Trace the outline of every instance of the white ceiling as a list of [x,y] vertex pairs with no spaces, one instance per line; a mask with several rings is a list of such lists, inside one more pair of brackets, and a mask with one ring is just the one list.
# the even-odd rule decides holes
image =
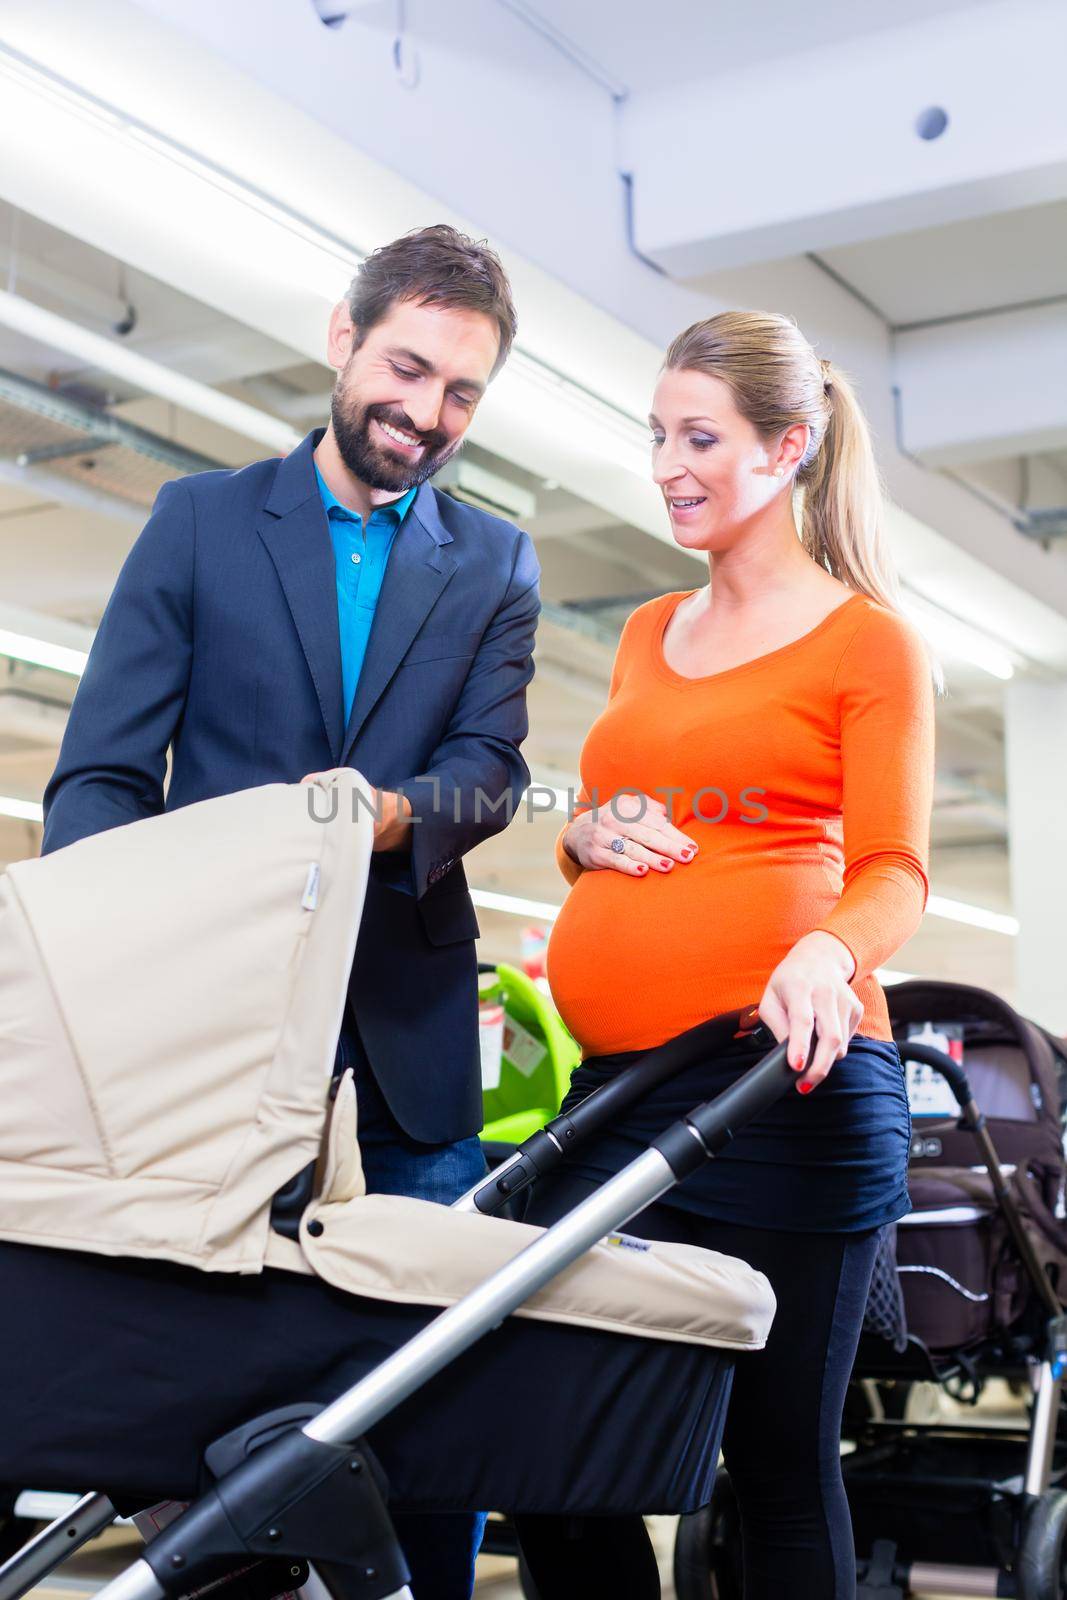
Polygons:
[[879,309],[888,322],[898,326],[944,318],[984,313],[1055,297],[1067,300],[1067,200],[1014,210],[1008,227],[1000,214],[821,251],[820,258]]
[[[569,42],[628,90],[657,89],[777,56],[783,56],[944,14],[950,26],[953,14],[972,9],[975,0],[896,0],[891,13],[877,0],[821,0],[818,5],[800,6],[785,0],[749,0],[743,5],[720,0],[665,0],[651,6],[628,0],[517,0],[499,0],[505,8],[547,24],[562,41]],[[461,38],[465,54],[495,51],[494,32],[483,10],[475,17],[468,4],[442,6],[438,0],[408,0],[408,23],[414,37],[455,45]],[[396,0],[380,0],[360,7],[357,21],[394,32],[397,22]],[[481,21],[481,28],[466,28],[467,20]]]
[[[576,777],[581,740],[605,699],[614,639],[627,613],[649,595],[700,583],[702,570],[690,557],[481,446],[469,445],[469,457],[535,494],[538,509],[528,523],[542,563],[544,596],[552,613],[539,630],[536,677],[530,693],[531,732],[525,751],[532,770],[565,785]],[[1005,831],[1000,689],[988,676],[957,662],[951,675],[951,694],[939,710],[939,782],[934,827],[935,876],[941,892],[1002,910],[1010,907]],[[50,501],[49,495],[0,485],[0,591],[10,602],[95,625],[137,527]],[[327,394],[332,375],[326,367],[293,360],[292,353],[141,273],[127,272],[124,280],[139,317],[131,343],[141,349],[166,350],[178,370],[195,369],[212,349],[227,351],[228,390],[263,405],[271,395]],[[560,818],[548,815],[511,827],[506,836],[479,849],[470,861],[470,877],[477,886],[558,904],[562,894],[551,846]],[[900,968],[950,976],[973,945],[978,967],[992,985],[1010,993],[1010,944],[991,935],[971,934],[931,919],[915,945],[896,959]],[[251,443],[148,395],[122,400],[114,414],[234,466],[264,452]],[[0,794],[39,796],[55,761],[56,745],[4,733],[4,711],[0,700]],[[38,225],[32,231],[36,261],[61,262],[71,296],[84,270],[87,302],[119,274],[116,262],[102,263],[100,253]],[[98,373],[68,371],[54,353],[10,339],[0,342],[0,363],[61,387],[72,381],[82,396],[106,398],[110,383]],[[69,701],[74,682],[57,674],[9,666],[0,685],[60,707]],[[483,912],[483,954],[491,958],[517,958],[522,920],[497,913]],[[0,859],[33,853],[39,833],[33,826],[0,819]],[[246,371],[235,371],[243,352]]]
[[[538,509],[529,524],[542,559],[545,599],[559,609],[540,629],[527,755],[533,770],[573,777],[583,736],[605,696],[613,630],[641,597],[701,582],[700,568],[653,533],[632,506],[548,485],[536,472],[516,465],[520,442],[499,426],[486,447],[471,446],[470,456],[535,492]],[[29,297],[98,331],[109,331],[131,301],[139,317],[128,344],[154,359],[268,409],[288,393],[325,393],[331,376],[304,339],[288,348],[288,313],[272,321],[233,301],[184,289],[135,269],[70,234],[0,205],[0,268],[10,288],[10,246],[17,248],[15,287]],[[746,7],[668,0],[654,8],[611,0],[523,0],[517,9],[535,12],[630,88],[655,90],[886,28],[885,6],[833,0],[808,10],[760,0]],[[979,313],[1011,303],[1067,295],[1067,202],[1016,211],[1010,229],[994,216],[822,252],[826,265],[892,325]],[[949,695],[938,709],[938,782],[933,835],[933,876],[936,891],[998,910],[1011,909],[1004,809],[1003,713],[1000,685],[976,670],[952,663]],[[92,624],[99,616],[135,528],[0,483],[0,593],[10,601]],[[118,403],[119,415],[232,465],[266,452],[160,401],[68,365],[56,353],[0,333],[0,366]],[[893,964],[935,976],[963,977],[1012,994],[1012,947],[1009,940],[931,919]],[[476,885],[557,903],[563,894],[550,849],[559,819],[548,816],[476,851],[469,874]],[[423,39],[491,62],[501,32],[464,25],[478,15],[489,24],[505,6],[479,1],[408,0],[409,26]],[[716,291],[743,304],[754,283],[772,285],[781,309],[797,312],[798,265],[810,281],[819,275],[811,262],[782,261],[699,285],[692,307]],[[0,794],[39,795],[56,751],[4,735],[0,711]],[[903,0],[892,12],[893,26],[943,13],[950,28],[972,0]],[[517,955],[520,919],[486,914],[481,918],[489,957]],[[0,682],[51,700],[69,697],[70,683],[19,669]],[[26,825],[0,822],[0,859],[36,849],[37,832]],[[396,27],[396,0],[363,7],[360,22],[391,32]],[[606,637],[593,640],[567,616],[598,619]],[[1004,522],[1004,542],[1022,541]]]

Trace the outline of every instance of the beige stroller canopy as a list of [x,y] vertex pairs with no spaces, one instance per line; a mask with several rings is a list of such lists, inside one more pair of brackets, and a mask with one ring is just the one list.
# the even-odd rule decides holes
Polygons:
[[[374,839],[365,780],[346,768],[311,786],[272,785],[200,803],[79,842],[46,858],[13,865],[0,880],[0,1239],[105,1255],[167,1260],[209,1272],[258,1273],[267,1265],[319,1277],[339,1288],[374,1300],[449,1305],[541,1234],[538,1228],[395,1196],[366,1195],[359,1161],[355,1097],[349,1077],[330,1108],[328,1091]],[[768,1280],[741,1261],[687,1246],[659,1244],[633,1249],[606,1241],[578,1260],[518,1311],[520,1315],[738,1350],[763,1347],[775,1308]],[[271,1233],[273,1195],[321,1154],[318,1189],[302,1220],[299,1242]]]

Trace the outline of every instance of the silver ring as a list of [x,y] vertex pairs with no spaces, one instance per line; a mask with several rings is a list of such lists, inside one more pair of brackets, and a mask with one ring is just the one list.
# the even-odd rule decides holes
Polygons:
[[610,847],[612,851],[618,854],[624,853],[626,842],[622,836],[617,836],[610,841]]

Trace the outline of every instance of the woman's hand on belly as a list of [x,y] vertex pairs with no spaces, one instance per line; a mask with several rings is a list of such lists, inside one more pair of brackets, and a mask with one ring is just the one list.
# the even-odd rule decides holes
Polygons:
[[656,798],[625,790],[602,807],[583,811],[571,821],[562,837],[564,849],[579,864],[588,870],[614,870],[632,876],[643,876],[650,870],[668,873],[676,862],[685,865],[695,857],[698,845],[669,821],[664,803]]
[[810,1052],[813,1028],[818,1039],[811,1068],[797,1086],[801,1093],[810,1092],[829,1072],[834,1062],[846,1054],[848,1046],[864,1015],[864,1007],[849,985],[856,963],[846,945],[831,934],[818,929],[800,938],[771,974],[758,1008],[761,1020],[771,1029],[779,1043],[788,1037],[788,1060],[795,1070],[802,1071]]

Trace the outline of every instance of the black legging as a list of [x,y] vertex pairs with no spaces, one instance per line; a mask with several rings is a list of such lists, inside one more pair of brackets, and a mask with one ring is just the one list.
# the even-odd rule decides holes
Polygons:
[[[741,1512],[745,1600],[854,1600],[855,1562],[850,1516],[840,1469],[839,1444],[844,1398],[859,1336],[879,1230],[856,1233],[797,1233],[727,1224],[657,1204],[626,1225],[637,1236],[690,1243],[740,1258],[767,1275],[777,1298],[777,1310],[765,1351],[738,1356],[722,1449]],[[521,1517],[516,1519],[523,1550],[542,1600],[592,1600],[625,1595],[628,1600],[658,1600],[660,1582],[640,1518]],[[546,1224],[571,1209],[595,1187],[593,1180],[569,1173],[542,1187],[529,1219]]]

